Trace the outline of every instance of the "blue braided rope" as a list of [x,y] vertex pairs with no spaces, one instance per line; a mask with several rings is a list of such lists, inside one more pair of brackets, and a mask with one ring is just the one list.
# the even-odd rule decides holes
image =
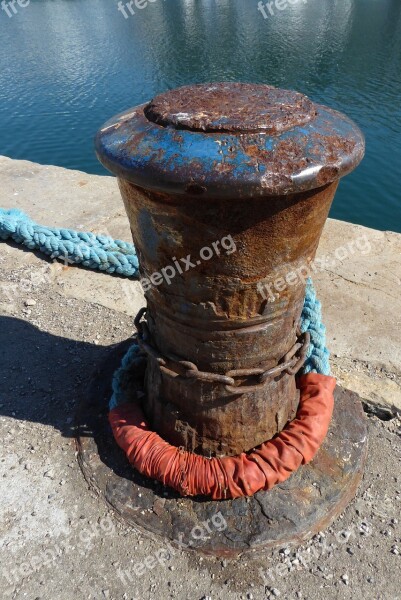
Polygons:
[[310,343],[305,363],[302,369],[302,374],[311,373],[317,373],[325,375],[330,375],[330,367],[329,360],[330,354],[326,346],[326,328],[322,322],[321,307],[321,302],[317,299],[315,290],[311,279],[309,278],[307,282],[303,309],[301,314],[300,327],[302,333],[308,331],[310,334]]
[[[17,209],[4,210],[0,208],[0,240],[12,240],[32,250],[38,250],[54,258],[60,257],[67,259],[69,263],[80,264],[88,268],[128,277],[137,277],[139,273],[139,264],[134,245],[120,240],[114,240],[110,237],[60,228],[52,228],[38,225],[25,214]],[[330,375],[329,352],[326,347],[326,330],[321,318],[321,304],[317,298],[311,279],[307,283],[304,304],[300,323],[301,333],[309,331],[311,339],[306,361],[300,373],[317,373]],[[121,366],[113,376],[113,393],[109,408],[113,408],[125,400],[124,390],[130,371],[142,364],[145,359],[140,355],[139,347],[134,343],[124,357]]]
[[135,249],[132,244],[119,240],[114,240],[107,236],[83,232],[77,232],[69,229],[45,227],[37,224],[24,213],[16,209],[6,210],[0,208],[0,240],[6,240],[10,239],[19,244],[23,245],[32,250],[38,250],[54,258],[62,258],[73,264],[80,264],[88,268],[100,270],[112,274],[116,274],[127,277],[137,277],[139,264]]
[[122,360],[121,365],[114,373],[112,383],[112,395],[109,404],[109,411],[128,401],[127,395],[125,391],[129,386],[130,380],[139,367],[146,365],[146,358],[142,355],[138,344],[134,342],[127,351]]

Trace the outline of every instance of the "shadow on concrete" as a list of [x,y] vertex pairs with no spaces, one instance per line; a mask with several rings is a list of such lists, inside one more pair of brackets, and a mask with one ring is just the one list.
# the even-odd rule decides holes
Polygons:
[[[145,479],[130,466],[124,454],[115,443],[107,418],[108,404],[111,394],[111,381],[114,370],[119,366],[122,357],[133,340],[130,338],[124,342],[106,347],[53,335],[38,328],[24,320],[0,315],[0,415],[27,422],[44,424],[55,428],[66,438],[80,438],[81,447],[87,447],[96,463],[100,457],[101,462],[119,477],[127,481],[137,482],[150,489],[157,490],[160,495],[165,488],[156,482]],[[177,497],[172,491],[168,496]]]
[[75,437],[74,416],[80,399],[93,372],[100,363],[109,348],[52,335],[23,320],[6,316],[0,316],[0,414],[22,420],[50,425],[59,430],[64,437]]

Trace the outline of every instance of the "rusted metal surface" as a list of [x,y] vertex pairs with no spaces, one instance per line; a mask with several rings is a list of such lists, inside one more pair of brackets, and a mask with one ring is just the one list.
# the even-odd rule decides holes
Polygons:
[[225,83],[189,86],[168,92],[109,121],[100,131],[96,139],[97,154],[104,166],[119,176],[137,185],[154,191],[217,198],[248,198],[252,196],[263,197],[307,191],[337,180],[354,169],[364,155],[364,138],[358,127],[341,113],[313,103],[307,98],[299,94],[262,85]]
[[[335,410],[328,436],[312,463],[302,467],[284,483],[267,492],[259,492],[254,497],[215,502],[199,498],[182,498],[157,482],[148,480],[132,469],[111,436],[107,418],[112,376],[127,348],[126,344],[112,350],[95,372],[88,389],[84,393],[78,417],[77,439],[78,459],[87,482],[127,523],[151,533],[165,544],[167,540],[175,546],[182,542],[190,550],[218,556],[233,556],[254,550],[284,547],[292,543],[301,544],[318,532],[329,526],[353,498],[362,477],[367,453],[367,424],[358,395],[338,387],[335,393]],[[200,525],[219,512],[223,515],[225,525],[220,529],[213,527],[211,533],[201,539],[190,534],[193,528]],[[136,373],[132,381],[132,394],[143,394],[143,373]]]
[[[310,333],[305,331],[304,335],[297,331],[298,340],[302,339],[302,342],[297,342],[285,355],[278,365],[269,369],[258,368],[244,369],[232,369],[224,375],[200,371],[194,363],[180,359],[175,355],[162,356],[151,344],[149,331],[146,322],[141,319],[146,316],[147,308],[142,308],[138,313],[134,321],[138,334],[138,343],[143,353],[156,359],[162,373],[174,378],[178,376],[195,380],[213,383],[223,383],[227,392],[234,394],[252,393],[264,388],[266,382],[269,378],[279,376],[284,372],[290,375],[296,375],[305,362],[307,352],[310,342]],[[255,377],[260,381],[252,386],[246,385],[246,379]],[[168,363],[173,363],[173,367],[167,368]]]
[[[121,179],[120,185],[136,246],[139,252],[141,275],[146,278],[173,263],[171,259],[190,255],[195,267],[177,274],[170,282],[163,281],[145,292],[150,345],[164,356],[174,355],[197,366],[200,371],[223,376],[231,370],[260,369],[264,372],[276,367],[297,341],[297,328],[303,304],[305,286],[302,277],[273,298],[266,300],[257,288],[261,284],[271,285],[278,276],[306,265],[313,259],[337,184],[308,193],[275,198],[267,202],[251,198],[247,203],[222,200],[204,203],[195,198],[170,197],[164,201],[157,196]],[[147,393],[144,410],[154,429],[171,443],[208,456],[234,455],[248,450],[274,436],[295,416],[298,399],[294,376],[283,372],[267,381],[263,387],[253,387],[260,382],[258,375],[246,379],[246,388],[242,394],[226,388],[227,382],[213,383],[197,379],[189,380],[165,371],[154,357],[149,360],[147,375]],[[197,265],[200,249],[231,234],[237,249],[231,254],[221,253]]]
[[[168,280],[162,277],[146,290],[147,312],[147,337],[144,341],[148,355],[144,410],[155,431],[172,444],[209,456],[237,455],[273,438],[295,414],[298,400],[294,376],[304,357],[290,355],[297,342],[297,330],[305,293],[305,279],[301,277],[267,299],[259,291],[287,273],[305,271],[313,259],[340,178],[355,167],[364,153],[363,135],[345,116],[315,104],[300,94],[257,85],[232,83],[191,86],[169,92],[107,123],[97,136],[97,151],[102,164],[117,174],[139,259],[141,276],[147,279],[186,256],[191,267],[179,270]],[[236,249],[232,252],[216,251],[206,260],[201,258],[202,248],[211,248],[229,236]],[[281,369],[284,355],[289,368]],[[164,357],[175,357],[171,365]]]
[[217,83],[209,85],[197,85],[180,88],[160,95],[145,108],[145,116],[151,121],[159,125],[192,131],[242,133],[265,133],[276,135],[306,124],[316,117],[317,110],[308,98],[297,92],[279,89],[272,86],[259,86],[243,83]]

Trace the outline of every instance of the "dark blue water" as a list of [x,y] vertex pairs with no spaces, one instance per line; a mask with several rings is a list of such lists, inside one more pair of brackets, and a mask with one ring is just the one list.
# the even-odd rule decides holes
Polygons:
[[155,0],[131,16],[126,8],[127,19],[118,10],[116,0],[31,0],[29,5],[10,17],[0,9],[0,154],[97,173],[105,173],[94,155],[92,140],[97,128],[111,116],[148,99],[163,90],[188,83],[222,80],[262,82],[299,90],[315,100],[345,112],[359,124],[367,137],[367,155],[361,166],[342,182],[330,216],[376,228],[401,231],[401,0],[303,0],[266,18],[257,10],[257,0]]

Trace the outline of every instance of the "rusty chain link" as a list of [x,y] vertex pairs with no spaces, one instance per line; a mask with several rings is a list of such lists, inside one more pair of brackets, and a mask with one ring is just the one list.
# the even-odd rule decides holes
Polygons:
[[[294,375],[298,372],[305,362],[310,340],[310,332],[301,333],[297,328],[297,341],[291,349],[286,353],[277,366],[267,369],[259,368],[230,370],[224,375],[200,371],[194,363],[183,360],[172,354],[163,356],[150,344],[150,335],[146,320],[144,320],[147,310],[144,306],[138,313],[134,321],[138,334],[138,343],[142,351],[156,360],[162,372],[171,377],[176,377],[180,375],[188,379],[224,384],[227,392],[236,394],[241,393],[251,393],[264,386],[267,379],[279,375],[284,372],[290,375]],[[236,379],[243,379],[256,376],[260,382],[249,386],[236,385]],[[178,367],[177,372],[168,367],[167,363],[173,363]]]

